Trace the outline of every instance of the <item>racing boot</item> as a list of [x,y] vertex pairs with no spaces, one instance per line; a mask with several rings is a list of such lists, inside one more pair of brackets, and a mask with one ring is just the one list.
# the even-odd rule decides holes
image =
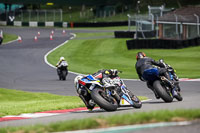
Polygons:
[[89,111],[92,111],[94,109],[95,105],[96,105],[92,99],[88,96],[79,95],[79,96],[82,100],[86,106]]

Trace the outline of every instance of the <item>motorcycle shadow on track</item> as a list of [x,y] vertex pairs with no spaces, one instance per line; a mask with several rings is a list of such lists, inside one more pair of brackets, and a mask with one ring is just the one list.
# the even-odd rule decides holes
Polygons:
[[[149,102],[144,102],[141,104],[171,104],[169,103],[167,103],[163,101],[147,101]],[[172,103],[177,102],[179,101],[173,101]]]
[[106,113],[104,112],[111,113],[116,112],[129,110],[133,110],[134,111],[135,110],[139,110],[135,108],[136,109],[134,109],[131,107],[121,107],[119,108],[115,111],[111,111],[109,112],[103,109],[98,108],[100,109],[95,109],[91,111],[87,110],[88,111],[83,111],[71,112],[74,113]]

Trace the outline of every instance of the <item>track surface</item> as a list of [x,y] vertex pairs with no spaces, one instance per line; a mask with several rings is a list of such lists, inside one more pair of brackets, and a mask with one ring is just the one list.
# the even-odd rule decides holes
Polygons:
[[[18,89],[19,90],[35,92],[46,92],[54,94],[63,95],[68,95],[72,96],[76,95],[74,87],[73,80],[76,75],[70,72],[66,81],[59,81],[55,69],[47,65],[44,61],[44,55],[49,51],[55,47],[61,44],[72,37],[68,32],[114,32],[112,31],[104,31],[68,30],[66,35],[62,35],[62,29],[32,28],[10,28],[0,27],[5,32],[20,35],[23,39],[22,43],[16,42],[0,46],[0,88]],[[118,111],[112,112],[106,112],[102,110],[98,110],[91,112],[86,111],[82,112],[67,113],[55,116],[30,119],[19,120],[13,121],[0,122],[0,127],[11,126],[31,125],[36,124],[47,124],[51,122],[61,121],[66,120],[77,119],[101,115],[110,116],[108,115],[136,112],[165,109],[174,110],[172,109],[186,108],[184,109],[199,108],[200,106],[200,96],[199,98],[200,90],[200,82],[181,82],[180,85],[182,89],[182,93],[184,100],[181,102],[177,102],[169,103],[165,103],[161,100],[154,99],[154,94],[149,90],[147,88],[144,82],[138,81],[125,81],[125,82],[129,89],[139,96],[146,96],[154,100],[144,103],[142,109],[123,108],[119,108]],[[55,33],[53,40],[49,40],[49,33],[54,29]],[[35,37],[40,30],[41,34],[37,42],[34,42],[34,35]]]

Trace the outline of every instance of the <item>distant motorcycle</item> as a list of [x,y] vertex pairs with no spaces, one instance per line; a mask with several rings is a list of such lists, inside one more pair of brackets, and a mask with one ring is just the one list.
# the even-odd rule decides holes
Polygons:
[[[84,88],[85,92],[83,95],[79,95],[80,97],[84,102],[88,108],[93,108],[95,105],[96,104],[101,108],[107,111],[113,111],[117,110],[118,107],[128,107],[141,108],[142,104],[139,98],[129,91],[123,81],[120,77],[116,77],[116,78],[112,80],[116,83],[114,83],[116,86],[104,87],[104,85],[99,81],[101,80],[95,79],[92,75],[88,75],[81,78],[78,75],[75,79],[75,85],[77,92],[81,91],[79,90]],[[92,99],[94,103],[92,106],[90,104],[86,103],[86,100],[84,99]],[[122,90],[119,92],[117,92],[115,88],[113,87],[115,87],[118,86]]]
[[57,69],[57,73],[59,77],[59,80],[66,80],[66,76],[68,75],[68,64],[64,61],[62,62],[61,63]]
[[[160,59],[159,61],[164,65],[167,70],[167,71],[169,74],[172,81],[169,81],[165,76],[158,76],[152,75],[152,79],[154,80],[153,83],[153,87],[160,98],[161,98],[166,102],[172,102],[173,100],[173,98],[175,98],[179,101],[182,101],[183,99],[180,93],[180,89],[178,76],[176,74],[173,68],[169,65],[164,62],[164,60]],[[173,86],[171,86],[171,82],[172,82]]]

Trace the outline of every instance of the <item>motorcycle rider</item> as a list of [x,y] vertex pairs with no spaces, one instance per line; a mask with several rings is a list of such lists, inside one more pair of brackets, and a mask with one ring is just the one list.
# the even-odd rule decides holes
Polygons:
[[[122,92],[121,91],[120,88],[116,85],[114,80],[112,80],[116,77],[118,77],[118,70],[116,69],[103,69],[101,70],[100,70],[92,74],[92,76],[96,79],[100,80],[101,83],[106,87],[111,87],[115,88],[118,93]],[[83,89],[85,88],[81,88],[77,91],[80,97],[83,101],[88,109],[88,110],[92,110],[94,108],[95,104],[93,100],[92,100],[90,96],[87,95],[87,90]],[[75,86],[77,83],[79,78],[80,79],[84,77],[82,76],[77,76],[77,78],[75,78]]]
[[93,77],[100,80],[104,85],[105,87],[114,86],[114,82],[115,81],[111,80],[119,75],[117,75],[118,73],[117,69],[101,69],[103,70],[98,70],[100,71],[93,73],[95,74],[92,74]]
[[63,62],[67,64],[67,68],[68,66],[68,64],[64,57],[60,57],[60,59],[56,65],[57,69],[57,74],[60,75],[61,69],[60,70],[61,65]]
[[146,57],[145,53],[143,52],[138,52],[136,55],[137,62],[136,62],[135,66],[138,76],[140,80],[145,82],[146,80],[147,84],[147,87],[151,89],[154,93],[156,98],[158,99],[160,98],[157,94],[153,88],[153,82],[151,82],[152,80],[152,76],[150,75],[157,75],[155,76],[161,75],[165,76],[168,80],[168,82],[171,86],[172,87],[174,88],[174,82],[172,82],[170,77],[167,71],[167,70],[162,62],[156,61],[153,59],[149,57]]

